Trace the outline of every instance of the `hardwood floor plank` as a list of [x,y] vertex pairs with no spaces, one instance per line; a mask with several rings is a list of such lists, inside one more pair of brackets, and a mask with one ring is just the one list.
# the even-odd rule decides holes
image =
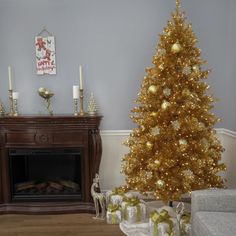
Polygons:
[[96,236],[125,236],[120,230],[118,225],[108,225],[105,221],[97,220],[92,219],[93,215],[89,214],[65,214],[61,215],[0,215],[0,235],[3,236]]

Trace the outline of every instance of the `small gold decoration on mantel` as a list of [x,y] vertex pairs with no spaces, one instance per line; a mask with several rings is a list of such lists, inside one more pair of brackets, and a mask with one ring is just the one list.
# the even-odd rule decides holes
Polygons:
[[96,115],[97,113],[97,109],[98,111],[97,106],[93,93],[91,93],[88,105],[88,114],[94,116],[92,115]]
[[51,97],[55,94],[45,88],[41,87],[38,89],[38,93],[40,97],[41,96],[44,99],[46,108],[49,114],[49,115],[53,115],[53,111],[50,106],[51,106]]
[[5,109],[3,104],[0,99],[0,117],[6,116],[5,115]]

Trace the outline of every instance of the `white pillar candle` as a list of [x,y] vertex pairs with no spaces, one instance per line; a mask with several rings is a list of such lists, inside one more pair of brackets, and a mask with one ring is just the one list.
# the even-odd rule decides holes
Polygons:
[[79,86],[75,85],[73,87],[73,99],[78,99],[79,97]]
[[80,89],[83,89],[83,84],[82,71],[82,67],[80,64],[79,68],[79,72],[80,76],[79,81],[80,81],[79,85],[80,83]]
[[12,80],[11,76],[12,78],[11,73],[11,68],[12,67],[8,66],[8,72],[9,86],[9,90],[12,90],[12,83],[11,78]]
[[13,92],[12,95],[13,99],[16,100],[19,98],[19,93],[17,92]]

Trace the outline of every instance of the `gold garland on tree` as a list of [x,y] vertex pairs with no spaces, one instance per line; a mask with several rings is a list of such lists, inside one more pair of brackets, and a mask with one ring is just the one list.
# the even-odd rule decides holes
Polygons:
[[217,138],[213,127],[218,120],[210,111],[213,107],[214,98],[207,93],[209,87],[203,80],[207,78],[210,71],[202,69],[202,65],[206,63],[201,57],[201,51],[196,46],[197,40],[190,24],[186,23],[185,15],[180,8],[180,0],[176,0],[176,9],[172,14],[172,18],[164,29],[163,33],[160,37],[160,41],[157,46],[157,51],[153,58],[153,66],[146,69],[146,74],[137,101],[139,105],[131,111],[135,114],[131,117],[138,127],[133,130],[126,144],[131,151],[123,158],[122,170],[126,177],[126,181],[129,188],[145,193],[152,191],[157,198],[165,201],[180,199],[182,194],[189,193],[193,190],[224,186],[224,180],[217,174],[221,171],[225,171],[225,165],[220,162],[223,148]]

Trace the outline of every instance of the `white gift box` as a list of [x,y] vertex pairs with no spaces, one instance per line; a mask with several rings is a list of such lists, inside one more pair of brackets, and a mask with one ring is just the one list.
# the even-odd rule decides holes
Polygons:
[[131,192],[127,192],[122,195],[116,194],[115,195],[115,191],[114,190],[110,190],[106,192],[106,202],[108,207],[108,204],[118,205],[122,205],[121,204],[123,200],[125,196],[126,197],[130,198],[135,196],[135,193]]
[[[150,236],[156,236],[154,235],[163,236],[169,236],[169,235],[168,231],[169,233],[170,228],[169,224],[166,222],[162,222],[157,224],[157,227],[158,233],[155,233],[155,229],[154,224],[155,224],[151,219],[150,217],[149,222]],[[179,228],[177,219],[175,218],[170,218],[170,219],[173,223],[173,235],[176,236],[180,236]]]
[[146,205],[141,199],[140,202],[136,205],[133,206],[128,203],[129,202],[124,201],[121,203],[122,213],[124,220],[131,224],[138,222],[140,222],[146,219],[147,211]]
[[131,224],[126,221],[122,221],[119,226],[120,226],[121,231],[126,235],[129,236],[149,236],[149,223],[147,218],[146,221],[139,223],[137,223]]
[[121,222],[122,218],[121,210],[112,211],[114,212],[108,210],[106,214],[106,222],[109,224],[119,224]]

